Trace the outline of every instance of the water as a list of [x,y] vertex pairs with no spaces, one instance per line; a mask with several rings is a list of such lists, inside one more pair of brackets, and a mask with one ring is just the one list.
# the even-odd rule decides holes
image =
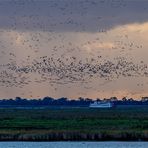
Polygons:
[[148,142],[0,142],[0,148],[148,148]]

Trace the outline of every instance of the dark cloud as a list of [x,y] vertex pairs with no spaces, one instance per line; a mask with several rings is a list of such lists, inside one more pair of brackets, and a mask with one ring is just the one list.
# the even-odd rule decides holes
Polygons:
[[143,22],[148,21],[148,1],[141,0],[132,0],[134,1],[128,0],[42,0],[44,1],[38,0],[11,0],[5,1],[1,0],[0,3],[0,28],[5,29],[26,30],[53,31],[59,32],[72,31],[76,32],[77,31],[81,31],[92,32],[101,31],[104,29],[106,30],[118,25],[138,22],[139,23]]

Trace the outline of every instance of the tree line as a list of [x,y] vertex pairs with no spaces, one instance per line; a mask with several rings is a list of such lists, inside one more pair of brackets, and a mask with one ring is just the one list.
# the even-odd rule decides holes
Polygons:
[[70,99],[63,97],[56,99],[48,96],[41,99],[33,99],[17,97],[13,99],[1,99],[0,102],[0,106],[80,106],[78,107],[85,106],[89,106],[89,104],[94,102],[95,101],[109,101],[113,103],[115,105],[148,105],[148,97],[143,97],[139,100],[136,100],[132,98],[129,98],[129,99],[125,97],[121,99],[119,99],[116,97],[112,97],[108,99],[104,98],[105,99],[100,99],[98,98],[94,100],[95,99],[85,98],[80,97],[77,99]]

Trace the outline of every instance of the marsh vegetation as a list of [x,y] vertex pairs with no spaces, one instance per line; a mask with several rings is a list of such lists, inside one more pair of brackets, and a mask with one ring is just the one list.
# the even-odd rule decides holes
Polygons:
[[26,108],[20,109],[13,108],[5,109],[0,109],[0,140],[20,140],[35,141],[33,140],[42,141],[46,141],[69,140],[148,140],[148,107],[137,108],[139,107],[130,108],[132,107],[118,107],[110,109],[92,109],[83,107],[85,108],[52,108],[38,109],[40,108],[32,109],[24,109]]

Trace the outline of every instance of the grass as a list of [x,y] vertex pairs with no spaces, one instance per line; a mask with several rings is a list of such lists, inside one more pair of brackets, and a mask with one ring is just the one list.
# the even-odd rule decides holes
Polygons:
[[[38,109],[0,109],[0,140],[8,140],[12,135],[12,140],[19,136],[26,134],[33,135],[31,139],[35,137],[35,139],[40,140],[63,140],[62,136],[63,137],[65,137],[65,140],[71,140],[80,139],[89,140],[93,139],[98,140],[99,138],[105,140],[104,136],[110,139],[120,139],[120,141],[123,137],[126,139],[131,137],[137,139],[141,139],[148,140],[148,108],[146,107],[140,108],[136,107],[128,108],[117,107],[112,109],[101,109],[79,108],[61,108],[63,109],[58,108]],[[37,139],[38,135],[40,138]],[[61,134],[67,134],[65,135],[61,135]],[[99,135],[101,137],[96,137]],[[45,135],[43,136],[39,136],[40,135]]]

